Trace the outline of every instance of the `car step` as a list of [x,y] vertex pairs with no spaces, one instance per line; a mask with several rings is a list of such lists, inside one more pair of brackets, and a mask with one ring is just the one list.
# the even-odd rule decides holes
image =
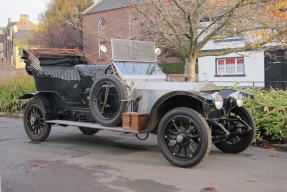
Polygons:
[[126,130],[121,127],[108,127],[102,126],[102,125],[97,123],[81,122],[74,121],[58,120],[48,120],[50,121],[46,121],[46,123],[51,124],[65,125],[70,126],[82,127],[91,128],[99,129],[103,130],[107,130],[123,132],[135,133],[139,133],[138,131],[132,130]]

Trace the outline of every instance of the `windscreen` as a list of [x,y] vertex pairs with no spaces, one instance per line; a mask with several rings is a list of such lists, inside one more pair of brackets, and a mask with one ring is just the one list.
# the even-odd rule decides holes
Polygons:
[[153,63],[137,63],[127,62],[129,63],[123,62],[116,62],[118,63],[114,63],[120,72],[124,75],[163,75],[163,73],[157,64]]
[[156,62],[155,48],[155,44],[154,42],[144,41],[128,40],[118,39],[113,39],[111,40],[112,48],[112,60],[115,61],[120,61],[141,62]]

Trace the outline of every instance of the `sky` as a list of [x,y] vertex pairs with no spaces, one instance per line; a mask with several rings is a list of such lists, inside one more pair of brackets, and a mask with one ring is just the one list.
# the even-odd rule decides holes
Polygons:
[[12,22],[19,21],[20,15],[21,14],[29,14],[30,18],[31,21],[36,24],[39,22],[39,15],[45,11],[50,0],[0,0],[0,27],[4,27],[7,25],[8,19],[8,18],[12,18]]

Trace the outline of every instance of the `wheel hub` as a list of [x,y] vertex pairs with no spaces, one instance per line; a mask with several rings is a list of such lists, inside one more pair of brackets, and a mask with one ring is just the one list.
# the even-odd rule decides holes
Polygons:
[[184,136],[183,135],[179,135],[176,137],[176,141],[179,143],[183,142],[184,138]]
[[34,125],[35,124],[37,120],[36,117],[32,116],[30,119],[31,126],[32,125]]

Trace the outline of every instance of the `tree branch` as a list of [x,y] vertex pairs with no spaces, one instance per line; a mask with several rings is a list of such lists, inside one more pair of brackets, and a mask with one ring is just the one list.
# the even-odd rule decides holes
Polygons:
[[231,53],[238,52],[247,51],[257,49],[262,47],[268,43],[272,42],[271,41],[281,37],[282,35],[283,34],[280,34],[273,36],[268,39],[264,40],[266,41],[250,43],[245,46],[236,48],[230,48],[219,51],[209,52],[205,52],[201,51],[198,56],[200,57],[211,56],[217,56],[226,55]]

